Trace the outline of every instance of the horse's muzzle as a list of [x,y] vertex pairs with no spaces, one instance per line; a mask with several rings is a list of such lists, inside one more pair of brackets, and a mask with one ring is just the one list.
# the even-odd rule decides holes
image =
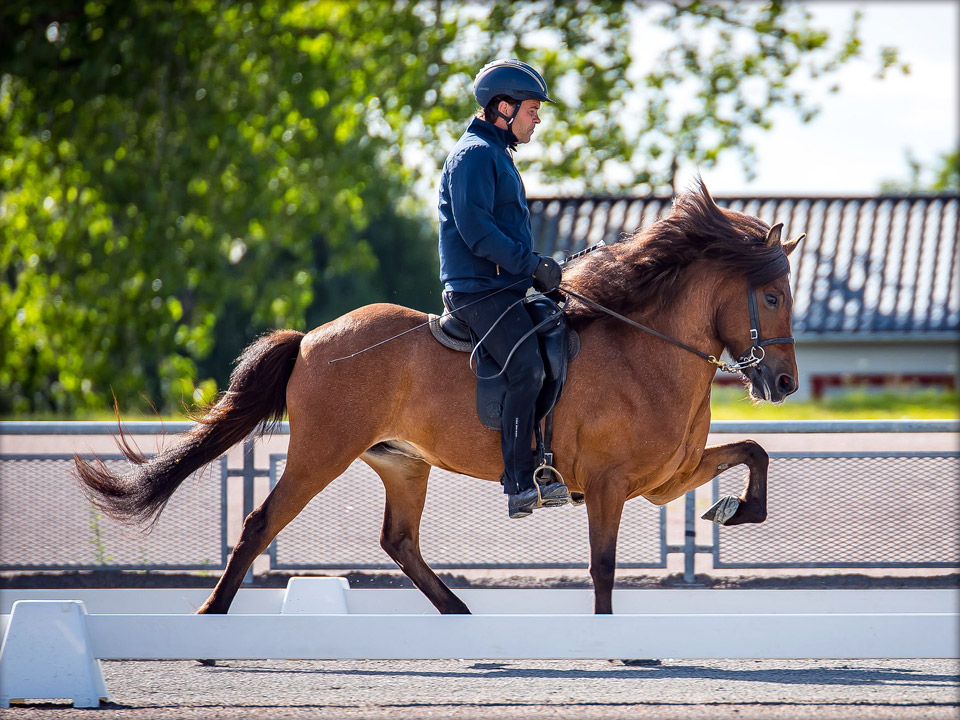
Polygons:
[[746,369],[745,374],[749,384],[750,395],[757,400],[766,401],[776,404],[782,403],[787,397],[797,391],[798,383],[793,374],[774,370],[768,366],[761,364],[760,366]]

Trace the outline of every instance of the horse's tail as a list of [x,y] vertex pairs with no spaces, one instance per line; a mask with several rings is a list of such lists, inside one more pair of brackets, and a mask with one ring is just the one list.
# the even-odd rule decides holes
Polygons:
[[123,453],[134,465],[126,472],[113,475],[98,458],[92,463],[75,456],[76,471],[83,491],[93,504],[109,516],[122,521],[154,524],[177,487],[193,472],[221,455],[256,429],[260,433],[282,420],[286,407],[286,387],[296,362],[304,332],[283,330],[260,337],[243,351],[231,376],[228,390],[198,416],[196,424],[171,446],[149,459],[130,444],[121,432],[118,442]]

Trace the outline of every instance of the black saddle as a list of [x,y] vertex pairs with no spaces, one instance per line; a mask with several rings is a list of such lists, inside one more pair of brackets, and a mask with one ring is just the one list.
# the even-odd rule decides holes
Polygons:
[[[579,339],[575,331],[571,330],[560,305],[545,296],[531,296],[523,300],[535,325],[546,376],[535,406],[536,422],[540,422],[553,408],[560,396],[566,379],[568,364],[579,353]],[[481,346],[477,354],[477,373],[480,377],[477,382],[477,414],[482,423],[490,429],[500,430],[504,396],[507,385],[506,374],[492,377],[501,371],[500,365]],[[447,347],[468,352],[475,347],[477,339],[468,326],[451,314],[449,300],[445,291],[442,299],[448,312],[439,318],[431,316],[431,329],[437,339]]]

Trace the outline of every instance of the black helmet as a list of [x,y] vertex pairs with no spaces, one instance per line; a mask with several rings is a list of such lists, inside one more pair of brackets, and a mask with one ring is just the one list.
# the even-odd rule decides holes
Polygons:
[[542,76],[532,66],[515,59],[500,59],[487,64],[478,73],[474,82],[474,95],[480,106],[485,108],[493,98],[499,95],[505,95],[515,100],[534,100],[554,102],[547,94],[546,84]]

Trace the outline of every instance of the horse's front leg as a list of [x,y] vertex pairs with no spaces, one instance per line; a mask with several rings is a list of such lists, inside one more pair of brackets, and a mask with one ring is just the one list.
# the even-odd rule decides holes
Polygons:
[[765,450],[752,439],[737,442],[705,448],[695,469],[687,474],[675,476],[670,481],[650,492],[643,493],[645,498],[658,505],[665,504],[708,482],[722,472],[737,465],[744,464],[749,468],[748,482],[740,496],[724,496],[701,516],[722,525],[735,525],[747,523],[762,523],[767,517],[767,474],[769,457]]
[[706,483],[727,469],[742,464],[748,466],[749,474],[745,488],[739,496],[725,496],[719,500],[703,514],[702,518],[727,526],[748,523],[763,523],[767,515],[767,477],[769,457],[766,451],[752,439],[737,442],[706,448],[696,469],[676,487],[672,499]]
[[590,570],[595,592],[595,614],[612,614],[612,596],[616,566],[616,549],[618,533],[626,493],[612,483],[602,482],[590,487],[585,494],[591,553]]

